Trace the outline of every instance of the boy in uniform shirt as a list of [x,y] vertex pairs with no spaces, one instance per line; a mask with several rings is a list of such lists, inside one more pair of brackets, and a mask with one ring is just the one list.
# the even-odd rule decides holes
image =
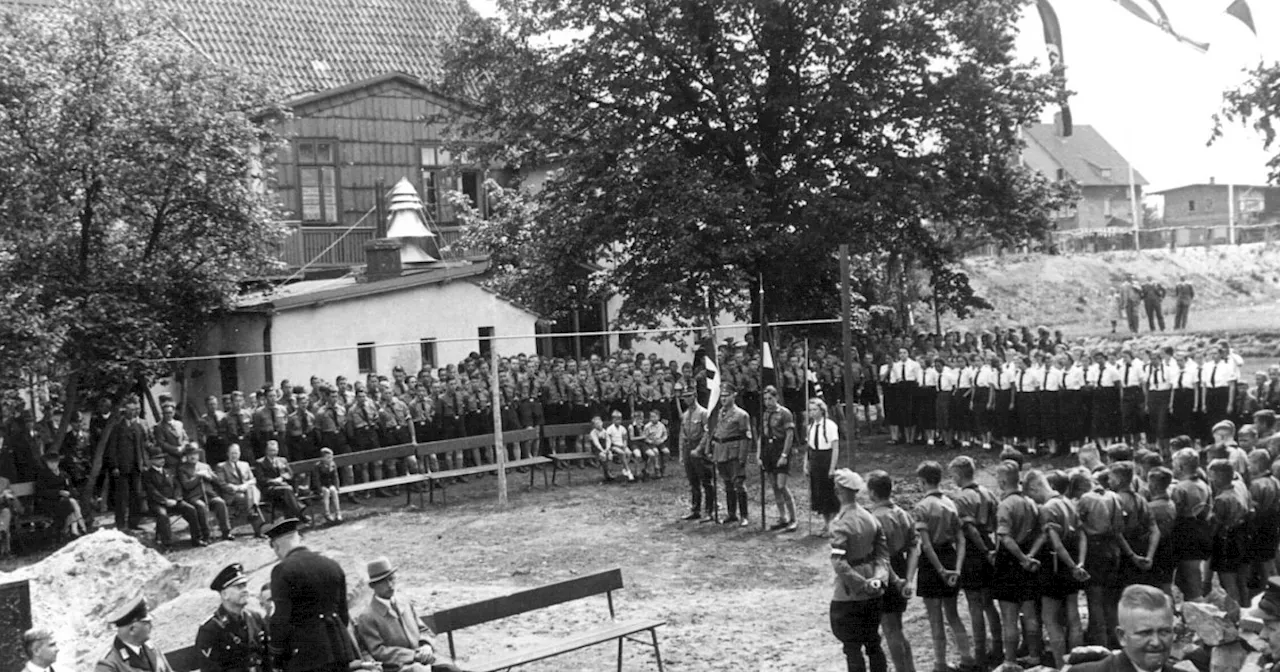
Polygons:
[[920,464],[916,472],[926,494],[912,509],[924,559],[917,571],[917,592],[924,598],[931,629],[935,658],[934,672],[946,672],[947,625],[949,625],[960,652],[961,669],[976,669],[968,635],[958,612],[956,598],[959,591],[959,578],[964,565],[965,539],[961,532],[961,520],[955,504],[941,492],[942,468],[937,462],[927,461]]
[[1174,556],[1172,534],[1174,522],[1176,518],[1176,508],[1170,498],[1168,490],[1173,480],[1173,473],[1161,465],[1147,469],[1145,488],[1150,516],[1159,531],[1160,537],[1152,561],[1150,569],[1139,578],[1137,582],[1159,588],[1172,597],[1172,582],[1177,563]]
[[789,409],[779,403],[779,391],[771,384],[763,390],[765,411],[761,428],[761,448],[758,464],[763,476],[771,484],[780,520],[770,528],[775,531],[783,530],[794,531],[797,527],[794,498],[788,486],[791,467],[792,445],[795,438],[795,420]]
[[[1035,503],[1022,493],[1020,485],[1020,468],[1016,462],[1005,460],[995,470],[1001,493],[996,515],[997,523],[992,586],[993,597],[999,602],[1002,620],[1004,663],[1016,664],[1020,633],[1020,618],[1026,632],[1039,634],[1040,628],[1037,606],[1039,562],[1027,554],[1039,535],[1038,512]],[[1038,634],[1028,639],[1027,646],[1030,657],[1040,660],[1042,643]]]
[[890,576],[888,548],[885,534],[875,516],[858,503],[858,494],[866,488],[862,477],[849,469],[838,469],[834,475],[835,490],[842,506],[831,525],[831,560],[835,575],[835,588],[829,612],[833,634],[842,642],[848,672],[866,672],[868,660],[870,672],[887,672],[887,661],[880,645],[879,624],[882,597]]
[[1081,527],[1086,537],[1086,552],[1085,569],[1090,577],[1086,585],[1086,593],[1089,615],[1086,637],[1086,644],[1115,647],[1117,643],[1113,634],[1117,616],[1114,603],[1108,603],[1115,590],[1120,587],[1121,539],[1123,528],[1123,514],[1119,502],[1112,492],[1097,484],[1096,478],[1109,475],[1105,468],[1094,473],[1095,483],[1093,489],[1080,495],[1077,506]]
[[887,643],[890,657],[897,672],[915,672],[912,649],[903,632],[902,616],[914,591],[914,582],[920,554],[919,539],[914,518],[892,501],[892,478],[881,469],[867,474],[868,495],[872,503],[870,509],[884,531],[889,555],[890,575],[882,600],[880,625]]
[[1248,454],[1250,469],[1249,491],[1253,506],[1252,531],[1248,560],[1251,564],[1251,575],[1255,582],[1263,583],[1276,573],[1275,557],[1280,540],[1280,482],[1275,478],[1269,453],[1262,449],[1255,449]]
[[1203,586],[1203,562],[1212,556],[1213,537],[1210,519],[1212,508],[1212,491],[1201,475],[1199,455],[1194,449],[1184,448],[1174,454],[1172,464],[1176,482],[1170,490],[1170,499],[1175,507],[1175,518],[1172,536],[1174,542],[1173,553],[1178,565],[1176,581],[1180,590],[1187,599],[1197,599],[1204,595]]
[[[996,549],[991,537],[997,525],[996,516],[999,500],[991,490],[974,482],[975,464],[970,457],[961,455],[952,460],[948,467],[951,478],[957,489],[951,495],[961,521],[962,531],[966,539],[965,554],[959,584],[964,591],[973,630],[974,652],[979,664],[993,663],[1003,657],[1002,632],[1000,613],[991,595],[992,565],[990,553]],[[992,648],[988,656],[986,629],[990,629]]]
[[[1121,586],[1139,583],[1153,565],[1156,550],[1160,540],[1160,531],[1149,510],[1147,500],[1133,492],[1134,466],[1131,461],[1119,461],[1110,465],[1109,487],[1113,492],[1122,513],[1121,533],[1118,540],[1125,554],[1121,562]],[[1121,587],[1117,587],[1117,592],[1111,597],[1118,602]]]
[[1248,567],[1247,550],[1249,546],[1248,525],[1252,506],[1247,487],[1241,482],[1237,482],[1237,476],[1230,462],[1223,459],[1215,459],[1208,464],[1208,472],[1214,494],[1212,504],[1214,538],[1210,569],[1218,574],[1219,581],[1226,593],[1238,604],[1243,604],[1248,596],[1247,579]]

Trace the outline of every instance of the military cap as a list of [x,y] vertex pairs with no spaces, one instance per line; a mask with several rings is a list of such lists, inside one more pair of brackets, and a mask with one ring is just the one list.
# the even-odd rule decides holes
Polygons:
[[1222,420],[1213,426],[1212,433],[1216,433],[1221,430],[1229,430],[1234,437],[1235,431],[1235,424],[1229,420]]
[[270,540],[274,540],[297,531],[300,523],[299,519],[295,518],[285,518],[263,530],[264,535]]
[[106,616],[106,620],[116,627],[124,627],[140,621],[150,620],[146,600],[141,594],[122,604]]
[[211,583],[210,588],[215,591],[219,592],[229,587],[248,583],[248,577],[240,563],[231,563],[222,569],[214,578]]

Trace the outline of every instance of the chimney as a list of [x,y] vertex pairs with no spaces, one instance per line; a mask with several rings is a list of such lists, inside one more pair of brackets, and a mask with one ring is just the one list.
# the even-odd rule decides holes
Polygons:
[[1064,122],[1062,113],[1060,111],[1054,113],[1053,118],[1054,132],[1057,137],[1066,137]]
[[1216,184],[1216,180],[1214,176],[1210,176],[1209,180],[1209,184],[1212,185]]

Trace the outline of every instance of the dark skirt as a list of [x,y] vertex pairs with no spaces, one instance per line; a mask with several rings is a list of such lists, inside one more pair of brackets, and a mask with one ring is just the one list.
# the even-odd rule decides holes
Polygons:
[[994,398],[994,407],[990,412],[990,431],[997,437],[1012,437],[1016,424],[1014,413],[1009,407],[1013,397],[1012,389],[998,389],[993,392]]
[[1096,437],[1112,437],[1120,435],[1120,401],[1118,391],[1114,388],[1096,388],[1090,393],[1091,401],[1091,422],[1090,433]]
[[1062,425],[1060,419],[1060,409],[1063,392],[1059,391],[1044,391],[1040,393],[1039,423],[1040,433],[1036,436],[1056,440],[1062,437]]
[[990,388],[984,387],[975,387],[973,392],[972,409],[972,423],[973,431],[983,433],[992,431],[992,412],[987,409],[987,404],[990,397]]
[[[902,593],[898,586],[887,585],[881,598],[882,602],[881,607],[882,613],[904,613],[908,604],[908,600]],[[907,552],[905,550],[890,557],[890,565],[898,579],[902,581],[908,580],[907,573]]]
[[874,406],[880,404],[880,398],[878,388],[878,383],[872,379],[863,382],[857,395],[859,403],[866,406]]
[[1180,517],[1175,520],[1172,532],[1173,546],[1173,555],[1178,562],[1193,560],[1205,560],[1211,557],[1213,549],[1213,539],[1211,527],[1209,521],[1186,517]]
[[937,394],[936,387],[917,387],[913,395],[912,403],[915,416],[915,423],[918,429],[929,430],[937,428],[936,408]]
[[[941,575],[922,552],[917,572],[917,594],[923,598],[952,598],[958,595],[959,586],[949,586]],[[955,547],[949,544],[933,547],[942,566],[953,568],[956,563],[957,555]]]
[[917,384],[913,382],[903,382],[890,385],[887,394],[885,411],[889,425],[904,427],[912,425],[914,421],[913,410],[913,403]]
[[1088,413],[1087,394],[1082,390],[1062,390],[1060,394],[1059,414],[1062,439],[1069,442],[1079,442],[1084,441],[1088,433]]
[[[1059,558],[1050,541],[1047,541],[1037,557],[1041,563],[1041,568],[1039,573],[1040,585],[1040,594],[1045,597],[1060,600],[1068,599],[1084,586],[1072,576],[1071,568]],[[1073,558],[1077,557],[1078,550],[1073,543],[1068,543],[1064,539],[1064,547]]]
[[1169,431],[1171,437],[1183,435],[1192,436],[1197,433],[1194,408],[1194,404],[1196,393],[1195,389],[1186,389],[1178,388],[1173,391],[1172,411],[1169,418]]
[[970,408],[972,388],[958,388],[951,396],[950,428],[960,432],[972,431],[973,425],[973,414]]
[[953,429],[953,420],[951,416],[951,411],[954,404],[954,392],[950,391],[940,391],[936,393],[935,399],[934,428],[942,431]]
[[1015,396],[1015,413],[1017,420],[1016,429],[1012,431],[1012,435],[1026,438],[1042,436],[1040,429],[1040,409],[1041,393],[1037,392],[1019,393]]
[[1144,399],[1142,387],[1127,387],[1122,389],[1121,414],[1121,434],[1128,435],[1142,432],[1145,426],[1145,420],[1142,410]]
[[827,474],[831,468],[832,450],[809,450],[809,478],[811,509],[816,513],[828,515],[837,513],[841,507],[835,492],[834,480]]

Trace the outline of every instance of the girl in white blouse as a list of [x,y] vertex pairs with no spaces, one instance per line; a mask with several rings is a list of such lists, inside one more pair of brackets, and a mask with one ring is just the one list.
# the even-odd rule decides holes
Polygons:
[[808,447],[804,464],[804,472],[810,479],[811,509],[824,517],[822,536],[829,534],[831,522],[840,509],[840,502],[835,493],[833,477],[839,458],[839,426],[828,417],[827,405],[821,398],[811,398],[807,411],[808,416],[806,441]]

